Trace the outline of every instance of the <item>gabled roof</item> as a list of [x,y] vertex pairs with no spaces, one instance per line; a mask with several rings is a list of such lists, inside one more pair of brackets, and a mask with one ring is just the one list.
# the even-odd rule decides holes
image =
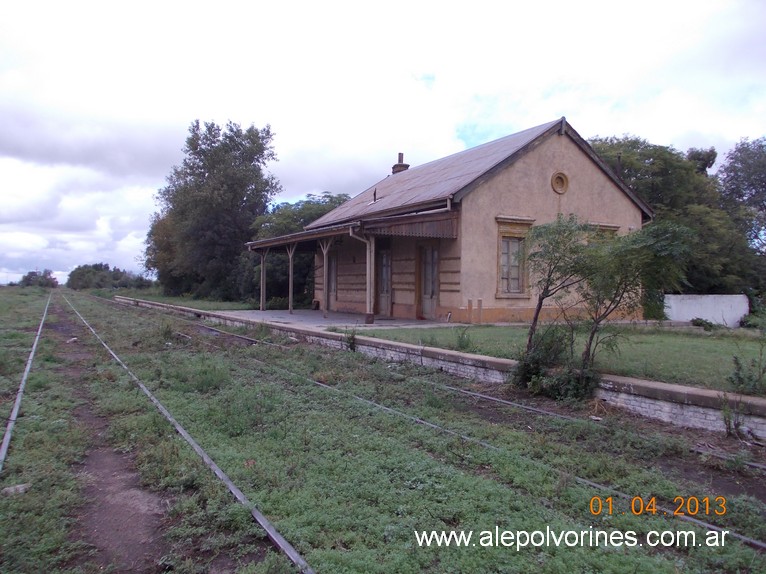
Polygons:
[[643,211],[645,219],[650,219],[653,214],[651,208],[631,191],[595,153],[587,142],[579,136],[563,118],[522,131],[437,160],[390,175],[335,209],[306,226],[307,230],[383,216],[418,212],[445,206],[447,199],[458,201],[485,178],[514,161],[547,137],[556,133],[567,134],[631,199]]

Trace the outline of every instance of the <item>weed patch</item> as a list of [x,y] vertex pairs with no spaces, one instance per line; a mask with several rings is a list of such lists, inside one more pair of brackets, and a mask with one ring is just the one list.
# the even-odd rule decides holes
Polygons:
[[206,394],[217,391],[227,386],[232,382],[230,368],[222,357],[205,355],[184,356],[181,360],[175,360],[169,363],[162,371],[163,384],[181,392]]
[[766,335],[762,335],[759,340],[759,346],[758,355],[752,359],[747,363],[737,355],[733,356],[734,372],[727,378],[735,392],[746,394],[761,395],[766,394]]
[[268,387],[247,387],[229,390],[218,395],[208,411],[208,416],[228,437],[236,437],[256,432],[273,424],[277,403]]

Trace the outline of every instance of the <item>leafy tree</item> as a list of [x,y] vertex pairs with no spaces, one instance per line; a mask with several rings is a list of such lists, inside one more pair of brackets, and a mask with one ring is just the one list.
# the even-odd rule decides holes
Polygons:
[[345,194],[333,195],[326,191],[320,195],[308,194],[306,199],[291,204],[286,202],[275,205],[265,214],[256,218],[251,227],[254,233],[254,239],[265,239],[302,231],[307,225],[350,199],[349,195]]
[[[514,384],[558,399],[563,397],[580,399],[589,396],[598,378],[592,368],[598,349],[603,345],[616,346],[616,339],[604,335],[604,324],[613,315],[632,316],[642,307],[644,291],[675,288],[682,282],[690,240],[690,230],[671,224],[655,223],[629,235],[619,236],[597,231],[571,217],[529,232],[537,240],[535,271],[549,274],[540,277],[537,282],[543,290],[557,290],[554,298],[560,310],[557,326],[549,327],[543,334],[530,339],[514,375]],[[584,330],[584,345],[579,357],[575,355],[576,333]],[[546,374],[546,369],[555,363],[564,363],[565,368],[552,375]],[[567,254],[559,259],[558,253]]]
[[743,138],[727,155],[726,159],[718,173],[722,186],[722,194],[727,208],[743,224],[749,239],[762,255],[766,255],[766,136],[752,141]]
[[36,286],[46,288],[54,288],[58,287],[58,280],[53,276],[53,272],[49,269],[45,269],[42,273],[35,271],[30,271],[21,278],[19,285],[23,287]]
[[528,246],[527,265],[534,282],[538,296],[535,309],[528,333],[526,353],[532,352],[540,314],[547,299],[568,293],[571,288],[584,279],[581,273],[582,261],[588,236],[593,232],[592,226],[580,222],[573,214],[566,218],[559,214],[557,220],[552,223],[531,227],[525,241]]
[[137,274],[114,267],[112,270],[107,262],[77,266],[69,275],[67,280],[66,287],[76,290],[98,288],[133,288],[140,289],[150,287],[153,282]]
[[[349,199],[347,194],[332,195],[328,192],[324,192],[320,195],[308,194],[306,199],[293,203],[284,202],[273,206],[267,213],[256,218],[252,225],[253,239],[265,239],[302,231],[304,227]],[[308,305],[313,297],[314,280],[313,271],[315,247],[304,251],[296,251],[293,262],[294,280],[294,289],[297,294],[296,301],[297,305]],[[267,259],[268,273],[268,293],[271,298],[287,299],[289,286],[289,260],[284,249],[270,251]],[[253,270],[250,289],[254,283],[260,289],[260,259],[256,257],[249,257],[249,268]]]
[[679,287],[680,291],[690,293],[738,293],[759,281],[757,257],[748,242],[747,236],[729,210],[723,209],[717,178],[708,176],[707,171],[715,160],[715,150],[690,149],[686,155],[671,147],[655,145],[637,137],[627,136],[620,138],[597,138],[591,141],[595,150],[626,183],[656,211],[656,222],[675,223],[692,231],[697,236],[689,255],[685,283]]
[[596,138],[589,141],[594,149],[626,183],[632,189],[653,208],[659,219],[676,212],[689,204],[718,205],[718,194],[714,182],[699,171],[699,161],[689,159],[680,152],[671,147],[651,144],[645,140],[634,136]]
[[581,380],[590,372],[596,355],[605,321],[616,312],[628,316],[635,314],[642,304],[642,294],[645,289],[676,289],[683,279],[685,265],[690,245],[688,230],[671,224],[651,224],[636,232],[622,236],[608,236],[604,234],[589,243],[586,252],[579,262],[579,273],[584,279],[575,286],[580,309],[584,310],[587,335],[579,366]]
[[211,122],[201,126],[198,120],[191,124],[184,149],[185,156],[180,166],[174,166],[165,186],[156,195],[160,210],[153,217],[146,241],[145,268],[156,272],[164,291],[173,295],[188,293],[198,297],[213,297],[230,300],[242,297],[237,277],[244,243],[250,239],[252,220],[266,212],[269,200],[281,189],[277,180],[265,172],[265,165],[276,158],[272,145],[273,136],[269,126],[259,130],[253,126],[243,130],[239,124],[229,122],[224,129]]
[[686,158],[696,164],[696,172],[708,176],[708,170],[714,165],[717,158],[717,153],[714,147],[707,148],[709,149],[693,148],[687,150]]

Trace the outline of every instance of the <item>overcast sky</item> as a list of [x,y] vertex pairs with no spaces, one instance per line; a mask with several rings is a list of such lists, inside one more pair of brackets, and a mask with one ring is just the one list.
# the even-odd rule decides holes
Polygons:
[[644,0],[640,2],[575,1],[368,1],[202,2],[139,1],[123,2],[54,1],[2,2],[0,24],[0,283],[18,280],[27,270],[51,268],[62,283],[76,265],[104,262],[138,272],[156,191],[163,186],[172,166],[181,163],[183,146],[192,120],[272,127],[278,160],[269,167],[285,189],[277,201],[292,201],[323,190],[354,195],[387,175],[401,151],[407,163],[418,164],[564,116],[584,138],[630,134],[679,149],[716,146],[720,160],[738,140],[766,135],[766,3],[761,0]]

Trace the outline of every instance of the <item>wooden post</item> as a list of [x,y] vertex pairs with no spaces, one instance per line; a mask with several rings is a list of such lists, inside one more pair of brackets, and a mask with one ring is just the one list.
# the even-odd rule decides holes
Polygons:
[[375,236],[371,236],[367,239],[366,266],[366,311],[365,324],[374,324],[375,286],[376,272],[375,251]]
[[259,255],[261,259],[260,289],[260,311],[265,311],[266,293],[266,257],[269,251],[269,248],[267,248],[261,252],[259,250]]
[[328,253],[333,241],[333,237],[328,239],[320,239],[319,244],[323,254],[323,290],[322,303],[323,315],[326,319],[328,313],[329,299],[329,292]]
[[293,243],[285,246],[287,251],[289,262],[289,289],[288,300],[289,314],[293,314],[293,257],[298,243]]

